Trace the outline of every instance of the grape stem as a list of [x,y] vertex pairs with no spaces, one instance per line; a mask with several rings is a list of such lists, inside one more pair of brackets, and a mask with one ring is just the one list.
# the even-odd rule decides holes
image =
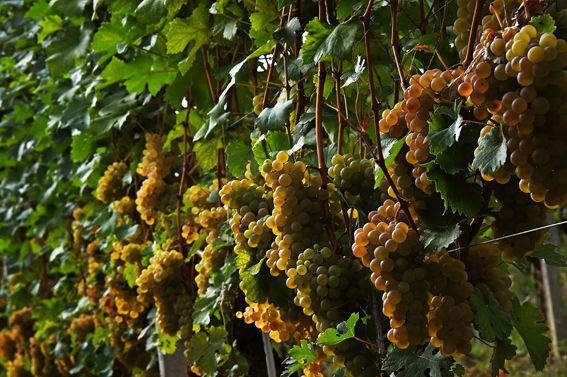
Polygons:
[[[400,80],[400,84],[403,90],[406,90],[404,79],[404,74],[401,62],[400,52],[401,48],[397,28],[398,2],[398,0],[391,0],[390,4],[391,12],[391,42],[394,59],[399,76]],[[370,13],[372,6],[373,1],[370,0],[367,8],[363,16],[363,20],[368,24],[365,26],[369,26],[370,18]],[[365,41],[368,36],[369,39],[369,30],[365,28]],[[368,62],[369,76],[371,71],[370,62]],[[367,56],[369,58],[368,53]]]
[[[187,92],[185,96],[187,103],[187,111],[185,119],[183,123],[183,146],[182,169],[177,197],[176,208],[177,224],[177,228],[179,247],[180,251],[185,259],[187,255],[184,245],[185,246],[182,234],[181,213],[181,209],[188,164],[188,142],[189,144],[188,126],[191,109],[191,101]],[[185,288],[187,292],[194,296],[194,286],[192,282],[194,281],[194,270],[193,265],[190,266],[184,263],[181,271]],[[192,264],[194,263],[194,259],[192,257]]]
[[[381,142],[381,136],[379,128],[379,114],[380,106],[378,102],[375,90],[373,72],[373,62],[370,47],[370,16],[373,0],[369,0],[368,5],[362,18],[364,37],[365,50],[367,59],[368,77],[371,99],[371,107],[373,114],[373,118],[376,135],[376,140],[378,156],[373,153],[371,147],[370,150],[374,159],[382,171],[389,184],[394,192],[396,198],[399,203],[401,208],[406,214],[411,227],[417,232],[418,230],[409,210],[409,203],[400,193],[390,174],[386,165]],[[395,18],[394,15],[397,15],[397,0],[395,0],[395,6],[392,4],[392,22]],[[400,72],[401,83],[403,86],[403,78],[400,65]],[[394,32],[395,25],[391,26]]]
[[463,61],[463,65],[465,69],[469,66],[473,59],[474,47],[476,40],[478,29],[479,24],[481,19],[481,11],[484,4],[485,0],[475,0],[475,6],[473,16],[471,23],[471,27],[470,31],[465,60]]
[[335,85],[337,109],[338,121],[338,130],[337,153],[342,154],[343,141],[343,137],[345,121],[343,114],[341,110],[341,94],[340,79],[342,71],[342,62],[339,69],[333,71],[333,75],[335,79]]
[[211,71],[210,64],[208,59],[208,55],[204,48],[201,48],[204,69],[207,80],[210,95],[212,103],[216,103],[217,99],[216,93],[214,87]]
[[[322,121],[322,112],[324,104],[323,94],[326,75],[326,68],[324,62],[318,62],[318,78],[316,96],[315,130],[316,132],[316,144],[318,163],[318,167],[322,182],[322,188],[326,189],[328,182],[327,168],[326,166],[324,154],[324,145]],[[332,221],[330,214],[328,199],[322,201],[323,213],[323,218],[327,234],[330,242],[335,252],[338,250],[338,243],[336,238]],[[323,23],[327,23],[326,8],[325,0],[318,0],[319,20]]]

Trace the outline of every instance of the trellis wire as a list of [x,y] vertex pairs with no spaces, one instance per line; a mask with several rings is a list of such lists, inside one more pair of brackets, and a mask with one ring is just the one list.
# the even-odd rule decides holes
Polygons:
[[523,231],[508,235],[489,240],[466,246],[462,247],[455,248],[447,251],[452,252],[462,250],[467,248],[496,242],[502,240],[515,237],[521,235],[557,226],[567,224],[567,220],[559,222]]

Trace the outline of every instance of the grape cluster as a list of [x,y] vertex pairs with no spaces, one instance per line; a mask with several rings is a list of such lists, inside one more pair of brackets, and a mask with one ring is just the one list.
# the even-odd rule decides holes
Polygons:
[[123,162],[115,162],[107,167],[103,176],[99,180],[97,189],[95,195],[97,199],[107,204],[118,197],[123,186],[122,181],[128,170],[127,165]]
[[503,269],[499,268],[500,262],[499,256],[501,252],[499,248],[496,244],[489,244],[485,245],[470,246],[467,265],[467,270],[470,282],[476,287],[480,289],[485,296],[491,292],[504,310],[508,312],[512,311],[512,300],[513,294],[510,289],[512,282],[508,274]]
[[112,204],[112,208],[115,212],[124,217],[128,217],[127,216],[131,217],[134,215],[135,211],[135,203],[133,199],[128,196],[125,196],[120,199],[113,202]]
[[402,349],[422,343],[427,339],[427,320],[426,316],[428,311],[427,301],[428,297],[426,278],[426,271],[419,265],[423,251],[417,232],[408,226],[406,215],[400,212],[400,205],[389,198],[377,210],[370,212],[368,216],[369,222],[355,231],[355,238],[352,247],[353,254],[362,260],[362,263],[372,271],[371,280],[377,289],[384,292],[383,297],[383,312],[390,320],[390,330],[388,334],[388,339]]
[[149,266],[141,272],[136,281],[138,288],[138,300],[142,303],[148,303],[151,296],[154,300],[157,308],[157,323],[160,328],[165,334],[173,336],[181,329],[182,339],[187,339],[191,331],[191,311],[192,305],[189,293],[185,290],[181,274],[182,267],[184,263],[184,258],[182,254],[175,250],[165,250],[157,249],[154,255],[150,260]]
[[468,276],[463,262],[450,256],[445,252],[440,251],[428,259],[425,265],[430,292],[434,295],[429,299],[428,328],[431,346],[439,347],[444,356],[468,354],[471,350],[471,341],[474,335],[472,324],[474,314],[468,301],[474,290],[473,286],[468,280]]
[[519,184],[521,190],[529,194],[534,202],[542,202],[552,209],[567,202],[567,162],[562,156],[567,150],[567,127],[562,120],[567,116],[567,110],[560,99],[567,93],[567,76],[564,70],[567,66],[567,41],[557,38],[553,33],[538,33],[534,26],[526,25],[520,29],[516,28],[508,28],[500,33],[488,28],[482,43],[477,46],[475,67],[458,89],[462,95],[469,91],[471,86],[485,91],[483,103],[476,103],[471,98],[477,91],[469,95],[469,102],[476,106],[475,113],[479,119],[486,119],[491,113],[499,116],[495,119],[503,124],[509,155],[509,161],[515,169],[514,174],[520,179]]
[[353,301],[357,300],[364,291],[364,275],[360,273],[361,267],[358,261],[337,255],[328,247],[320,247],[316,245],[312,248],[308,248],[298,255],[297,260],[290,263],[291,267],[286,271],[287,277],[286,284],[288,288],[295,290],[296,294],[294,301],[295,305],[301,308],[304,314],[311,317],[317,331],[322,332],[327,328],[336,326],[343,318],[340,309],[346,297]]
[[271,339],[278,343],[288,341],[294,333],[298,325],[298,324],[283,319],[281,314],[279,308],[268,302],[260,303],[255,303],[247,300],[247,306],[244,312],[236,312],[236,317],[244,319],[245,323],[250,324],[254,323],[256,327],[265,333],[269,334]]
[[131,327],[145,310],[147,306],[144,302],[139,301],[135,290],[128,285],[123,276],[123,266],[118,266],[116,273],[108,275],[106,278],[106,285],[108,288],[108,294],[111,299],[113,304],[106,307],[107,314],[117,323],[128,323]]
[[136,207],[143,221],[150,225],[154,224],[159,212],[160,199],[167,192],[167,185],[165,178],[170,172],[175,162],[175,156],[171,153],[167,153],[163,152],[163,145],[165,142],[165,138],[157,134],[146,134],[146,145],[143,154],[143,158],[137,169],[137,173],[143,177],[146,177],[137,193],[136,201]]
[[353,340],[348,340],[340,343],[333,347],[324,346],[323,349],[324,353],[330,356],[333,356],[333,365],[339,368],[346,368],[352,376],[363,377],[372,377],[379,376],[380,372],[376,367],[373,361],[375,356],[373,352],[363,345]]
[[[146,349],[146,345],[147,337],[142,337],[139,340],[139,329],[136,331],[131,331],[131,329],[123,323],[109,322],[108,327],[111,331],[110,342],[114,349],[115,350],[118,361],[127,368],[132,369],[136,368],[146,370],[152,359],[151,355]],[[152,373],[154,371],[150,370],[148,372]]]
[[375,178],[374,174],[375,166],[374,161],[364,158],[357,158],[349,154],[342,155],[338,154],[332,157],[332,164],[329,168],[328,172],[329,176],[333,179],[333,183],[338,190],[339,188],[348,199],[359,197],[357,203],[360,207],[369,209],[375,207],[380,199],[380,191],[374,190]]
[[379,121],[379,131],[384,134],[387,134],[392,137],[398,139],[402,137],[405,133],[407,128],[404,111],[402,108],[402,102],[397,102],[392,109],[386,109],[383,111],[381,119]]
[[95,329],[95,316],[91,313],[88,314],[84,313],[79,316],[72,318],[67,332],[69,335],[74,334],[78,343],[82,343],[86,340],[88,335],[93,333]]
[[30,340],[30,348],[31,374],[35,377],[54,376],[52,377],[68,376],[67,370],[65,370],[62,366],[61,360],[55,360],[53,353],[49,348],[48,342],[44,341],[40,341],[35,337]]
[[268,266],[272,275],[277,276],[295,262],[299,254],[318,241],[325,233],[322,219],[324,204],[329,198],[329,190],[321,188],[322,182],[321,177],[307,174],[306,165],[302,162],[296,162],[288,161],[289,155],[285,152],[279,152],[275,161],[266,160],[262,166],[262,171],[266,184],[273,193],[273,209],[271,214],[266,220],[266,224],[276,237],[270,248],[266,253]]
[[227,248],[223,247],[219,248],[215,247],[214,242],[218,237],[220,226],[226,221],[227,213],[223,207],[215,207],[202,211],[198,216],[197,221],[206,233],[206,245],[201,256],[201,260],[196,264],[195,269],[197,273],[195,280],[197,284],[199,294],[204,294],[207,288],[209,279],[213,270],[221,267],[227,254]]
[[[496,187],[494,193],[501,206],[499,211],[493,224],[493,228],[495,237],[507,236],[531,229],[546,225],[546,207],[540,203],[534,203],[528,194],[521,192],[518,188],[517,180],[515,179],[504,185],[500,185]],[[499,241],[499,247],[504,261],[511,262],[517,258],[530,254],[536,246],[544,241],[545,231],[538,231],[519,235]]]

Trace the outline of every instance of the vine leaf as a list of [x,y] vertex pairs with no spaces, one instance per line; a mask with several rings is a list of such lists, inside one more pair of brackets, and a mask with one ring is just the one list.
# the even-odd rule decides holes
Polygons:
[[505,368],[505,361],[510,359],[516,355],[516,348],[511,342],[509,338],[502,339],[497,339],[496,342],[496,347],[495,347],[491,358],[491,362],[492,370],[491,377],[496,377],[500,375],[500,370],[506,371]]
[[435,249],[444,248],[448,246],[456,240],[461,234],[461,230],[458,224],[454,224],[454,225],[441,228],[426,229],[421,236],[421,241],[424,247],[429,251]]
[[142,23],[151,24],[157,23],[160,19],[166,15],[167,11],[165,4],[163,0],[143,0],[138,6],[135,11],[136,18]]
[[490,291],[488,291],[485,295],[480,289],[476,288],[471,297],[470,302],[475,312],[475,323],[479,330],[481,337],[489,341],[495,341],[497,338],[502,339],[506,338],[510,335],[512,328],[512,324],[510,316],[506,313]]
[[547,33],[553,33],[557,29],[555,21],[553,17],[549,14],[541,14],[543,15],[534,16],[530,19],[530,23],[537,29],[538,34]]
[[540,258],[545,260],[547,264],[560,267],[567,267],[567,257],[557,252],[557,246],[550,244],[543,244],[545,245],[540,245],[535,248],[530,257]]
[[270,131],[266,134],[261,135],[256,139],[252,138],[253,145],[252,149],[254,158],[259,166],[263,165],[264,160],[272,157],[271,155],[278,151],[285,150],[289,147],[289,142],[287,136],[284,132],[280,131]]
[[245,144],[242,140],[233,140],[228,144],[226,149],[227,155],[227,163],[228,169],[231,174],[236,177],[242,177],[246,169],[246,164],[254,160],[250,145]]
[[494,127],[485,135],[480,139],[478,147],[478,152],[475,157],[472,164],[473,170],[479,169],[482,174],[492,174],[502,166],[503,166],[506,161],[507,153],[506,139],[498,127]]
[[[430,128],[430,132],[426,139],[430,144],[430,152],[436,155],[444,151],[458,141],[462,130],[463,118],[460,114],[460,102],[455,104],[455,108],[451,110],[446,110],[446,108],[438,107],[428,122]],[[452,122],[449,127],[445,127],[449,120]]]
[[273,36],[276,40],[284,42],[291,46],[295,42],[297,33],[301,31],[301,25],[299,20],[297,17],[293,17],[285,26],[279,28],[274,31]]
[[302,339],[300,345],[294,345],[288,352],[288,356],[283,363],[287,366],[281,376],[286,377],[292,376],[296,372],[302,369],[306,365],[315,360],[316,360],[317,356],[314,344],[312,343],[308,343],[306,340]]
[[365,69],[365,61],[361,56],[357,56],[357,61],[354,66],[354,71],[350,72],[346,72],[342,74],[341,78],[344,82],[342,86],[342,88],[344,88],[358,81],[359,77],[361,76]]
[[317,19],[313,19],[306,27],[307,35],[302,50],[302,57],[305,62],[317,62],[325,58],[332,58],[345,59],[350,57],[353,45],[356,41],[356,37],[358,32],[359,26],[357,22],[351,22],[339,24],[335,28],[331,28],[323,24]]
[[543,315],[535,306],[528,302],[521,304],[516,297],[513,302],[512,317],[514,325],[523,340],[525,344],[535,369],[539,371],[543,370],[550,351],[550,339],[545,335],[548,331]]
[[294,108],[294,104],[293,100],[288,100],[288,101],[276,103],[273,108],[264,108],[260,114],[257,119],[257,128],[264,132],[282,130],[286,124],[289,120],[289,116]]
[[411,348],[402,350],[396,347],[392,351],[388,353],[382,364],[382,369],[391,374],[395,374],[396,377],[412,377],[419,376],[442,377],[449,369],[451,365],[451,361],[443,357],[440,351],[428,345],[422,355],[417,355],[414,349]]
[[473,217],[481,209],[483,201],[482,190],[478,184],[466,182],[466,177],[464,173],[449,175],[442,171],[438,165],[433,164],[429,164],[428,167],[427,175],[435,184],[436,191],[440,194],[444,202],[445,209],[450,209],[455,213]]
[[187,361],[189,365],[196,363],[203,372],[208,375],[212,375],[216,372],[218,363],[217,359],[217,355],[226,353],[225,340],[227,333],[225,329],[221,327],[210,327],[208,330],[208,334],[203,331],[194,334],[188,344],[187,351]]
[[226,98],[222,98],[208,113],[208,119],[203,125],[197,132],[193,138],[194,142],[195,141],[208,138],[217,127],[226,123],[229,118],[230,113],[226,111],[225,112]]
[[[402,139],[398,140],[394,138],[382,137],[382,148],[386,166],[389,168],[394,161],[399,152],[404,145],[406,140]],[[374,188],[378,188],[380,185],[380,183],[384,177],[384,173],[381,168],[377,168],[375,172],[375,181]]]
[[329,328],[319,335],[317,341],[318,345],[335,345],[343,341],[355,337],[355,327],[359,319],[359,313],[352,313],[348,319],[338,324],[336,328]]

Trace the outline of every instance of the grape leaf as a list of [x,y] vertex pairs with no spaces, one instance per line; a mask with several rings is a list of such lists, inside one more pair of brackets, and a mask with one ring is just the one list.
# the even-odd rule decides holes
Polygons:
[[146,24],[152,24],[158,22],[162,17],[166,15],[167,11],[165,4],[163,0],[143,0],[138,6],[135,11],[135,14],[139,21]]
[[[448,112],[436,110],[436,111],[430,118],[428,122],[430,128],[430,132],[426,138],[426,139],[430,144],[429,148],[432,154],[437,155],[444,151],[458,141],[462,130],[463,118],[459,112],[460,108],[460,104],[455,106],[455,109]],[[452,121],[449,127],[445,127],[448,121]],[[438,109],[443,109],[446,107],[438,107]]]
[[194,334],[188,344],[186,353],[187,357],[187,361],[189,365],[196,363],[203,372],[211,376],[217,369],[218,362],[217,355],[226,353],[225,340],[227,333],[222,327],[210,327],[208,330],[208,334],[203,331]]
[[[495,298],[493,294],[489,290],[486,298],[482,291],[480,289],[476,288],[470,299],[470,302],[475,313],[475,323],[479,330],[481,337],[489,341],[493,341],[497,338],[501,339],[506,338],[510,335],[512,328],[512,323],[509,314],[504,311],[501,306]],[[485,302],[487,298],[489,302]]]
[[341,88],[344,88],[358,81],[359,78],[364,71],[365,69],[365,61],[361,56],[357,56],[357,61],[354,66],[354,71],[350,72],[346,72],[342,74],[341,78],[344,82]]
[[514,325],[524,342],[536,370],[540,371],[544,369],[550,350],[550,340],[545,334],[549,331],[545,323],[545,319],[541,313],[535,306],[528,302],[521,304],[516,297],[513,302],[512,317]]
[[505,361],[510,359],[516,355],[516,348],[511,342],[509,338],[505,338],[503,339],[497,339],[495,345],[491,359],[491,364],[492,368],[491,377],[495,377],[500,376],[500,370],[505,371]]
[[478,184],[474,183],[466,182],[466,177],[464,173],[449,175],[442,171],[438,165],[433,164],[429,164],[428,167],[427,175],[435,184],[436,191],[440,194],[444,202],[445,209],[450,209],[455,213],[470,216],[476,215],[481,208],[483,202],[482,189]]
[[195,153],[197,161],[203,170],[207,171],[214,168],[217,162],[217,150],[222,147],[222,141],[220,139],[203,140],[196,142],[193,147],[193,152]]
[[458,224],[454,224],[454,225],[441,228],[437,228],[427,229],[421,234],[420,240],[427,251],[435,249],[444,248],[448,246],[456,240],[460,236],[461,232],[460,228]]
[[302,339],[300,345],[294,345],[288,352],[288,356],[283,362],[286,366],[286,367],[281,376],[286,377],[292,376],[296,372],[302,369],[304,366],[313,361],[317,359],[317,354],[313,343],[308,343],[306,340]]
[[228,121],[230,114],[229,112],[225,111],[226,103],[226,98],[222,98],[208,113],[208,119],[193,137],[194,142],[204,138],[208,138],[217,127],[224,125]]
[[396,347],[392,351],[388,353],[382,364],[382,369],[391,374],[395,374],[396,377],[412,377],[419,376],[442,377],[449,369],[451,365],[450,359],[444,358],[438,349],[434,348],[428,344],[422,355],[417,355],[414,349],[410,348],[402,350]]
[[273,153],[283,150],[287,150],[289,147],[289,143],[288,138],[285,132],[279,131],[269,131],[266,135],[261,135],[256,139],[252,138],[253,144],[252,151],[255,159],[258,165],[262,165],[265,159],[269,159]]
[[478,147],[478,152],[475,157],[472,164],[473,170],[479,169],[484,174],[492,174],[502,166],[503,166],[506,161],[507,153],[506,138],[500,131],[499,127],[493,127],[489,132],[480,139]]
[[248,162],[253,160],[253,155],[250,146],[246,144],[240,140],[233,140],[228,144],[226,149],[227,157],[227,165],[229,170],[232,175],[238,178],[243,176],[246,169],[246,165]]
[[292,100],[288,100],[288,101],[276,103],[273,108],[264,108],[260,114],[257,119],[257,127],[264,132],[271,131],[283,130],[285,125],[285,124],[289,122],[289,116],[294,108],[294,104]]
[[305,62],[317,62],[324,58],[332,57],[340,59],[345,59],[349,57],[356,39],[359,27],[358,22],[349,22],[340,24],[332,29],[321,23],[318,19],[314,19],[307,24],[306,28],[307,36],[303,45],[302,52],[302,57]]
[[[398,140],[394,138],[390,138],[382,137],[382,148],[385,160],[386,167],[390,168],[390,166],[394,161],[399,152],[405,143],[405,140],[403,139]],[[374,188],[378,188],[384,176],[384,172],[378,167],[375,172],[375,181]]]
[[536,16],[532,16],[529,23],[534,26],[539,34],[546,33],[553,33],[557,29],[555,21],[551,14],[543,14]]
[[337,325],[337,328],[330,328],[326,330],[318,336],[317,343],[321,345],[334,345],[340,343],[345,340],[355,337],[355,326],[359,319],[359,313],[352,313],[346,322],[342,322]]
[[567,267],[567,257],[557,252],[557,246],[550,244],[538,245],[530,255],[530,257],[534,257],[537,258],[544,259],[547,264],[560,267]]
[[299,20],[297,17],[293,17],[285,26],[279,28],[274,31],[273,36],[276,40],[284,42],[292,46],[296,39],[296,35],[301,31],[301,25]]

